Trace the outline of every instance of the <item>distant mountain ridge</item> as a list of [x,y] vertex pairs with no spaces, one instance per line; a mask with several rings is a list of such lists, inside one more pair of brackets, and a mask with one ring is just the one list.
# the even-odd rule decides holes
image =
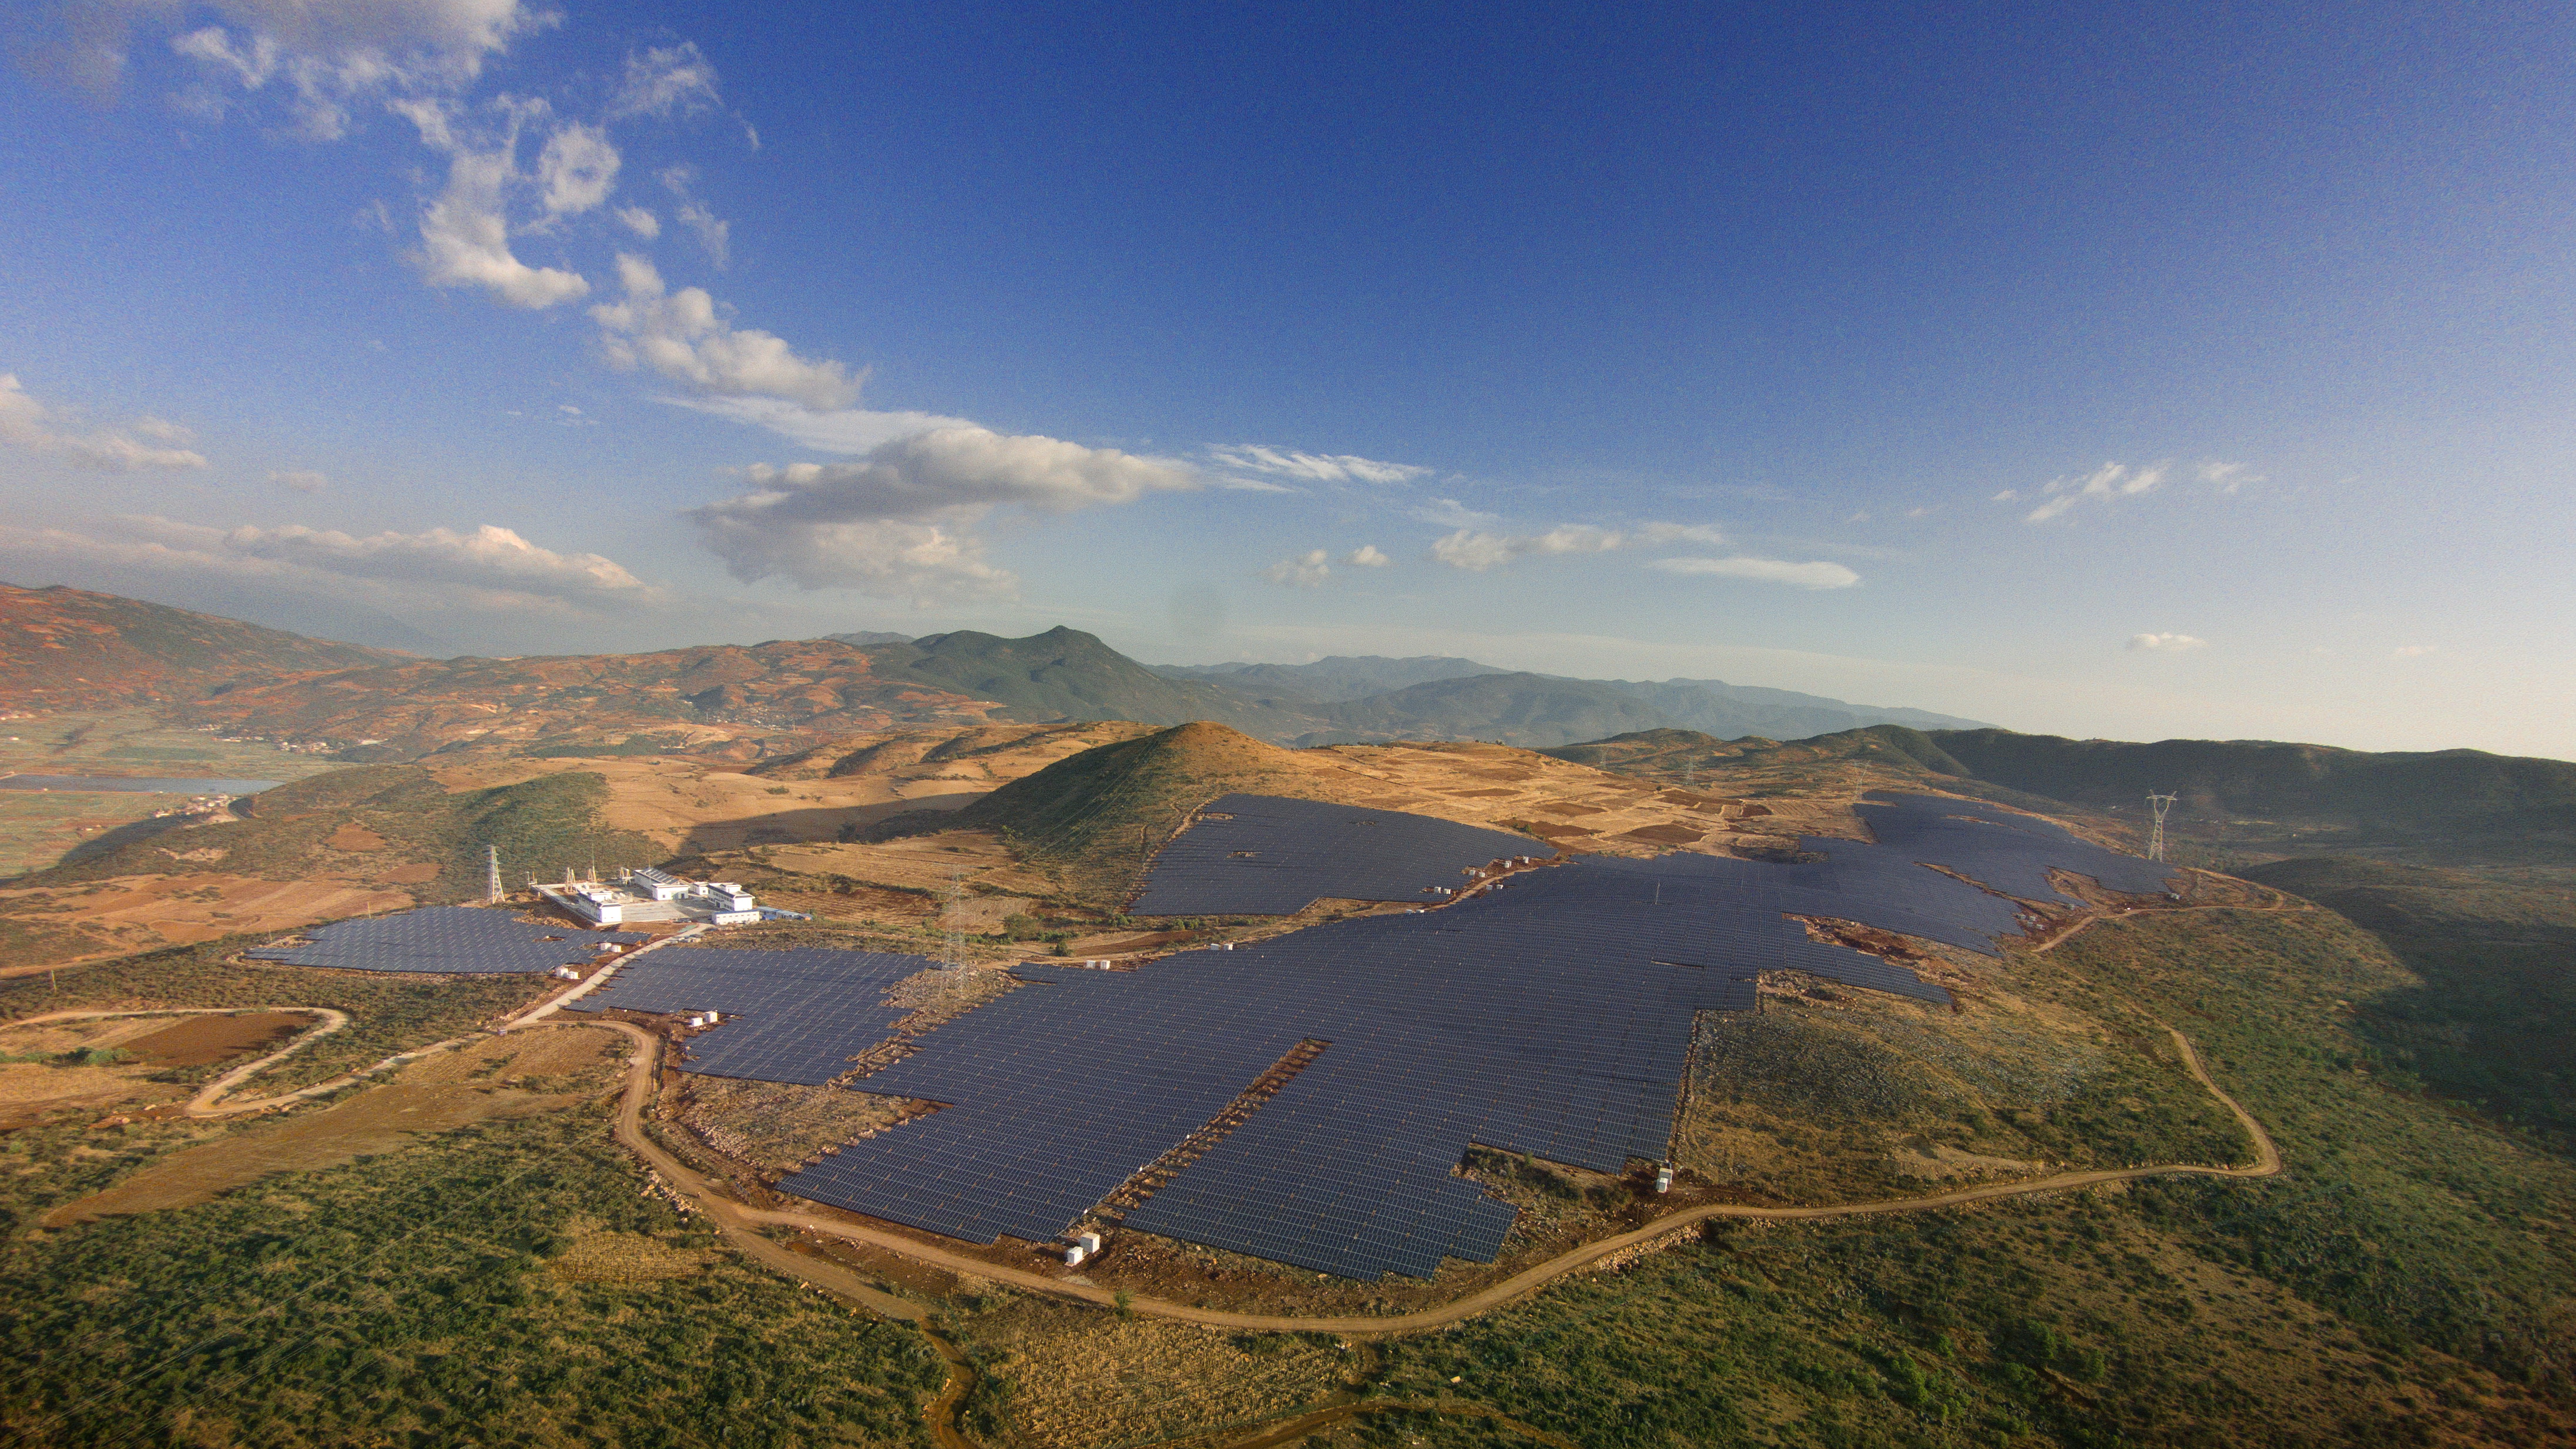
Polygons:
[[399,760],[479,742],[556,755],[689,749],[752,758],[810,748],[814,737],[934,724],[1123,720],[1157,727],[1211,721],[1276,744],[1479,740],[1537,748],[1638,730],[1684,727],[1736,733],[1808,734],[1886,720],[1968,723],[1916,710],[1883,710],[1790,692],[1685,680],[1648,683],[1558,678],[1445,657],[1337,657],[1303,665],[1144,666],[1087,633],[1064,626],[1015,640],[968,629],[913,638],[877,631],[750,645],[710,645],[618,655],[429,659],[325,641],[109,595],[15,588],[0,596],[0,651],[0,703],[44,710],[146,704],[173,707],[184,720],[243,735],[326,746],[366,760]]
[[235,681],[321,673],[411,660],[412,656],[389,650],[323,640],[216,616],[60,585],[29,588],[0,583],[0,699],[21,710],[71,710],[127,707],[199,698]]
[[1200,680],[1243,691],[1268,708],[1316,715],[1326,722],[1294,738],[1299,745],[1404,738],[1447,740],[1475,738],[1539,749],[1641,730],[1678,728],[1725,736],[1803,737],[1887,722],[1926,728],[1983,728],[1983,722],[1911,708],[1883,708],[1779,689],[1679,678],[1666,681],[1587,680],[1508,670],[1454,657],[1424,656],[1400,659],[1365,656],[1329,658],[1302,665],[1246,664],[1147,667],[1165,677]]

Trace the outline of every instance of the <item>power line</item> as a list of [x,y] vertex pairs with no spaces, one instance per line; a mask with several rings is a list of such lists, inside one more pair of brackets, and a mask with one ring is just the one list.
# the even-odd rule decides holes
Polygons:
[[2146,856],[2149,860],[2161,862],[2165,860],[2164,834],[2166,815],[2177,799],[2175,794],[2158,794],[2151,792],[2145,797],[2152,812],[2153,821]]

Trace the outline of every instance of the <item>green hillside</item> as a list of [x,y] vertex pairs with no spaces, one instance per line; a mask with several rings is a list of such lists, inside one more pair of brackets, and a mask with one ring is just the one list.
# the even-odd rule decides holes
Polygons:
[[[438,865],[435,881],[411,887],[424,902],[458,901],[480,897],[487,846],[498,846],[513,883],[533,871],[550,878],[568,867],[603,869],[658,863],[668,855],[645,836],[606,827],[599,814],[607,799],[606,782],[597,773],[565,772],[504,786],[450,793],[418,765],[376,765],[343,769],[281,786],[251,799],[243,820],[191,828],[184,833],[184,850],[172,849],[172,836],[137,832],[135,839],[103,839],[50,870],[21,879],[26,885],[57,885],[116,876],[216,872],[294,881],[338,869],[368,877],[405,862]],[[355,852],[331,843],[343,827],[353,825],[384,842]]]
[[[2200,828],[2268,824],[2279,827],[2279,849],[2296,851],[2288,831],[2314,843],[2346,847],[2415,847],[2453,858],[2544,860],[2576,857],[2576,763],[2457,750],[2425,753],[2372,753],[2291,742],[2174,740],[2137,744],[1978,730],[1928,732],[1925,737],[1975,778],[2062,800],[2134,810],[2149,790],[2181,795],[2178,813]],[[2228,839],[2248,846],[2276,839],[2258,828],[2226,831]]]
[[1238,792],[1330,799],[1319,776],[1288,764],[1284,751],[1217,723],[1184,724],[1139,738],[1084,751],[1008,784],[956,812],[894,817],[874,833],[891,836],[922,827],[994,830],[1006,836],[1024,859],[1060,875],[1068,893],[1122,904],[1150,852],[1168,838],[1187,812],[1213,796]]

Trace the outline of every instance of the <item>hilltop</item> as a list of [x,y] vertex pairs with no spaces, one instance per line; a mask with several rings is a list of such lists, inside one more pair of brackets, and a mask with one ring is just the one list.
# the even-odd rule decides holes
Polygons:
[[35,589],[0,583],[0,701],[22,711],[92,710],[198,699],[240,679],[300,676],[385,664],[410,658],[394,651],[322,640],[210,615],[55,584]]
[[1110,720],[1169,725],[1208,720],[1269,734],[1312,728],[1311,718],[1262,705],[1235,691],[1202,682],[1163,678],[1087,633],[1062,626],[1014,640],[970,630],[863,646],[881,676],[997,703],[1003,718],[1022,723]]

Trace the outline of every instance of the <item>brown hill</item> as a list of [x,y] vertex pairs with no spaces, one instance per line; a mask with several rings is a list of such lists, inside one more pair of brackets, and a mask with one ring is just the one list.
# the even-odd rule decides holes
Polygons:
[[[443,748],[482,742],[563,755],[599,753],[603,746],[637,754],[722,747],[730,741],[868,732],[924,723],[981,724],[993,713],[993,704],[876,674],[864,650],[826,639],[696,647],[628,655],[423,660],[234,687],[183,708],[184,719],[244,735],[330,744],[357,760],[409,760]],[[735,752],[757,758],[764,748],[750,743]]]
[[56,585],[33,589],[0,583],[0,707],[27,712],[107,709],[195,700],[237,680],[300,677],[409,659],[394,651],[320,640],[220,617]]

